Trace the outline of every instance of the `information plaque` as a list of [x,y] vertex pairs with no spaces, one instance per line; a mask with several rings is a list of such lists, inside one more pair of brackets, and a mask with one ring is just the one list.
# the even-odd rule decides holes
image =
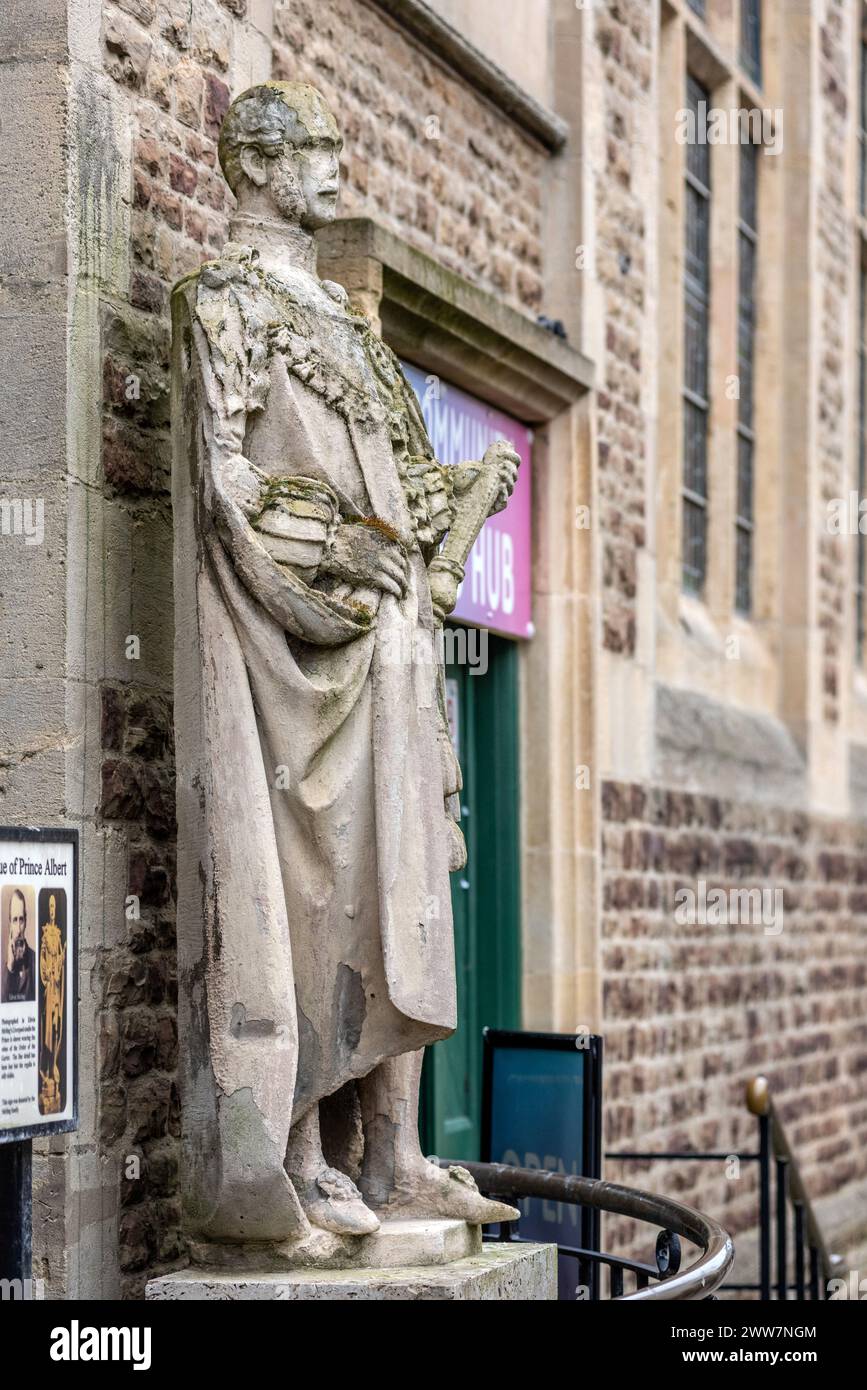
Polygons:
[[19,1141],[42,1135],[75,1130],[78,1121],[77,1004],[78,918],[77,914],[78,832],[74,829],[0,828],[0,1143]]

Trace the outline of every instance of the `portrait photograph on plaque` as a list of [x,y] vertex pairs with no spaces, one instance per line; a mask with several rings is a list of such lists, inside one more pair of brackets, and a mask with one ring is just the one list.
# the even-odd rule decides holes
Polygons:
[[33,888],[27,884],[5,884],[0,892],[0,919],[3,925],[3,941],[4,951],[2,971],[0,978],[0,1001],[12,1003],[32,1002],[35,996],[36,966],[35,942],[36,938],[36,918]]

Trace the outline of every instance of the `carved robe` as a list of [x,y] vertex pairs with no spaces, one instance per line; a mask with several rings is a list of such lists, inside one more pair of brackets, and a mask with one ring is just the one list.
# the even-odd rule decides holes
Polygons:
[[[279,282],[263,272],[250,249],[228,245],[221,259],[179,284],[173,299],[175,459],[176,707],[179,833],[188,847],[178,903],[179,957],[191,991],[189,1074],[185,1079],[193,1202],[202,1228],[250,1167],[280,1165],[290,1122],[312,1104],[390,1056],[417,1049],[454,1031],[456,1014],[445,797],[456,792],[458,774],[445,732],[432,652],[434,627],[426,564],[437,542],[420,477],[435,461],[417,403],[393,356],[346,303],[345,293],[300,271]],[[344,520],[375,517],[410,553],[410,583],[404,599],[328,579],[314,563],[301,574],[274,561],[257,529],[251,479],[312,479]],[[245,1229],[256,1236],[256,1212]]]

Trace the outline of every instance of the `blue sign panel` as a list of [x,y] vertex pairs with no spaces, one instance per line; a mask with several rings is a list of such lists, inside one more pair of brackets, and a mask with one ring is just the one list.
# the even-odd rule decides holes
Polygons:
[[[485,1030],[482,1161],[585,1177],[600,1177],[601,1039],[590,1035],[552,1035]],[[521,1201],[520,1237],[570,1248],[592,1248],[596,1243],[598,1223],[597,1213],[546,1199],[532,1198]],[[578,1271],[575,1259],[560,1258],[561,1297],[574,1297]]]

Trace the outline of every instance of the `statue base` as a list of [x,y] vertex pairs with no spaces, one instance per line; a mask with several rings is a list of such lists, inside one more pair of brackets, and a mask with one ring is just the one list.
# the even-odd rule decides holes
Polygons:
[[405,1256],[413,1252],[421,1262],[373,1266],[359,1264],[352,1268],[328,1269],[305,1268],[277,1271],[193,1267],[151,1280],[146,1287],[147,1301],[548,1301],[557,1299],[557,1254],[553,1245],[506,1243],[481,1244],[479,1228],[445,1220],[383,1223],[394,1226],[426,1228],[462,1226],[479,1248],[455,1259],[446,1252],[457,1248],[455,1233],[416,1230],[362,1238],[359,1245],[381,1238],[381,1254],[394,1255],[403,1242]]
[[256,1270],[261,1273],[279,1273],[303,1268],[338,1270],[361,1268],[387,1268],[444,1264],[482,1253],[481,1227],[458,1219],[385,1217],[376,1233],[361,1237],[339,1236],[315,1227],[303,1240],[281,1243],[213,1243],[192,1241],[189,1246],[191,1262],[196,1267],[224,1272]]

